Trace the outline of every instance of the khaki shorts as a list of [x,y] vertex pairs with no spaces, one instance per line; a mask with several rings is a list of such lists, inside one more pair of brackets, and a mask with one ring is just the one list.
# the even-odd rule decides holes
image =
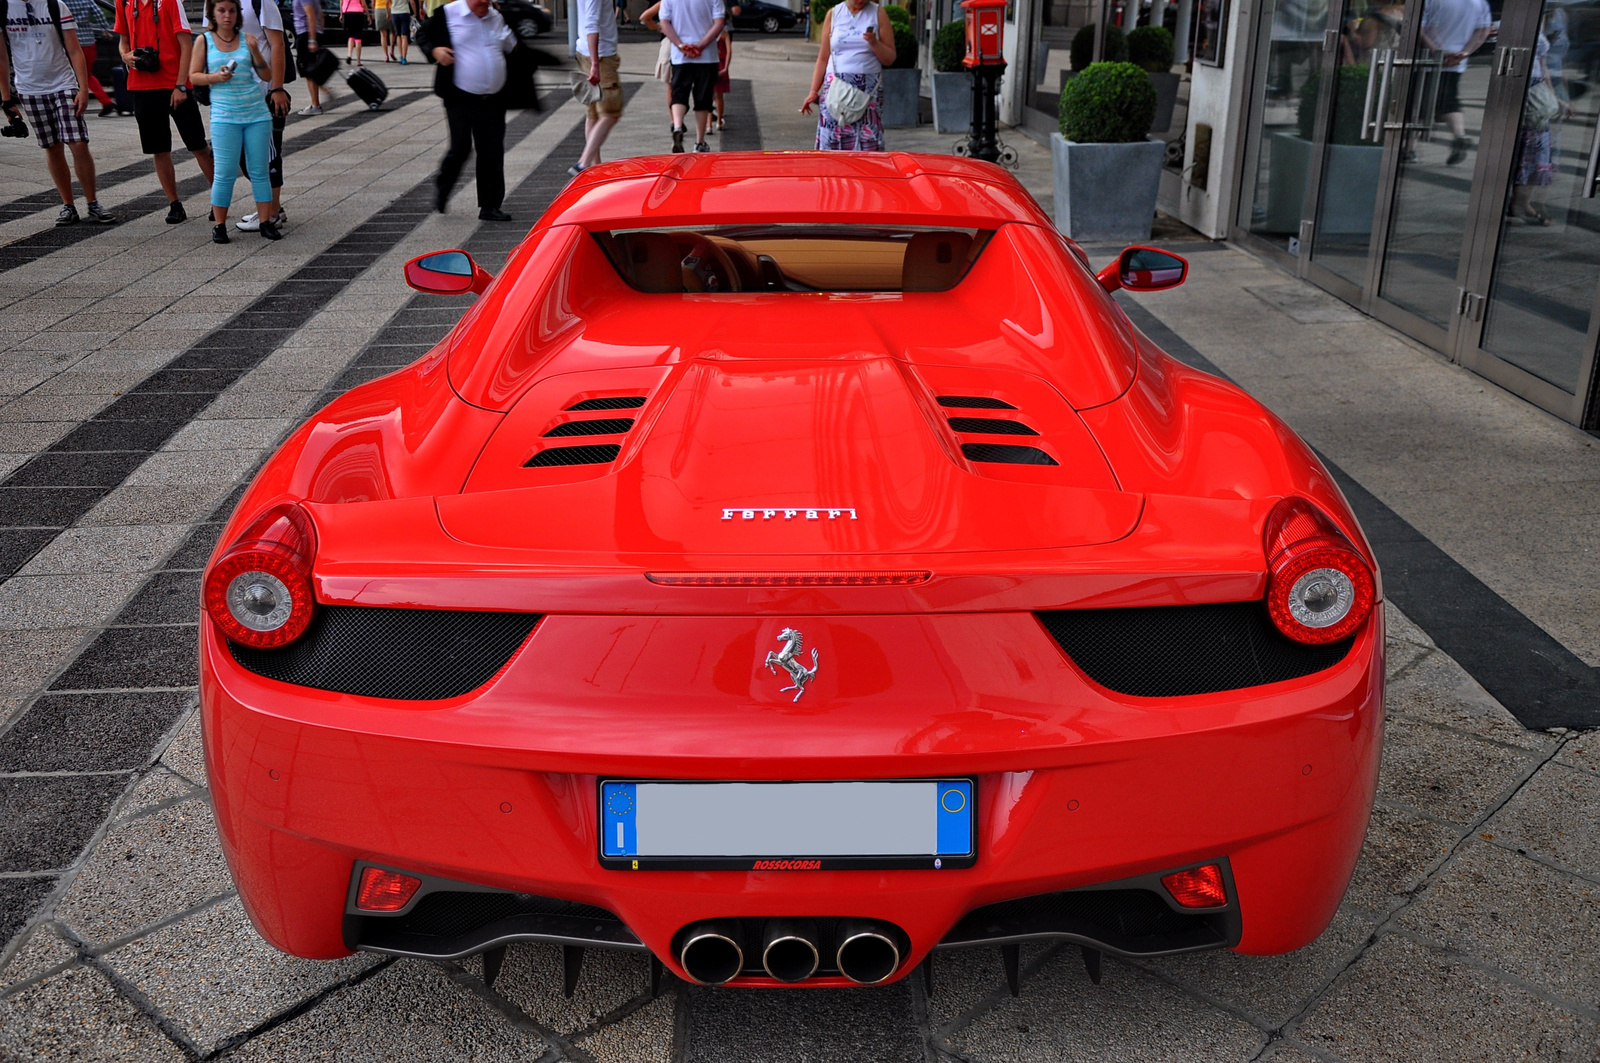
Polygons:
[[[623,96],[620,84],[620,56],[612,55],[599,58],[601,97],[599,101],[588,105],[587,114],[591,119],[603,116],[621,118],[624,109]],[[587,77],[590,67],[590,58],[579,53],[574,59],[582,76]]]

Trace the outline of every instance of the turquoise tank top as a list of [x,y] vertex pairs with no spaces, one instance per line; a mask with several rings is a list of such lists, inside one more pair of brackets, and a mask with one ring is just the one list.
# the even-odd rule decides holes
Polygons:
[[214,33],[207,32],[205,36],[207,51],[207,73],[217,73],[228,61],[236,64],[230,81],[214,83],[209,88],[212,121],[236,124],[245,124],[272,119],[260,83],[255,77],[251,68],[250,53],[244,42],[242,32],[234,50],[222,51],[217,46]]

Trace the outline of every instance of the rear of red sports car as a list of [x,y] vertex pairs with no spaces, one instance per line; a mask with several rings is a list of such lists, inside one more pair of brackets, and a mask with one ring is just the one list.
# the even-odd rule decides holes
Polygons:
[[254,923],[276,947],[311,958],[362,950],[455,958],[521,940],[648,951],[681,976],[706,983],[826,985],[891,981],[941,949],[1055,939],[1133,957],[1224,947],[1265,954],[1302,947],[1330,922],[1355,863],[1376,786],[1384,693],[1381,594],[1370,549],[1320,463],[1284,425],[1235,387],[1176,363],[1135,331],[1095,276],[1014,181],[987,165],[935,157],[721,156],[642,160],[590,170],[562,195],[452,334],[417,365],[349,392],[298,430],[242,499],[207,573],[200,651],[207,760],[224,848]]

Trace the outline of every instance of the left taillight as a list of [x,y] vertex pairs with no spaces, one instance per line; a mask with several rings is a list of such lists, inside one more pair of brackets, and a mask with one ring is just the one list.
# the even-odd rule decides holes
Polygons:
[[1337,642],[1352,635],[1366,620],[1374,604],[1376,580],[1369,563],[1330,518],[1307,499],[1292,497],[1279,501],[1266,522],[1264,545],[1268,571],[1267,606],[1274,625],[1286,636],[1303,644],[1316,645]]
[[204,604],[208,613],[229,640],[254,648],[267,649],[286,645],[302,635],[312,619],[314,604],[311,582],[312,563],[316,552],[315,527],[306,512],[297,505],[285,504],[272,507],[251,523],[209,570],[204,585]]

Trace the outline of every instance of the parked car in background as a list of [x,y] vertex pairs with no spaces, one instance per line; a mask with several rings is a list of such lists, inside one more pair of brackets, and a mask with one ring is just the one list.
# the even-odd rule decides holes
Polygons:
[[758,0],[744,0],[739,6],[739,12],[733,16],[733,27],[739,30],[758,30],[764,33],[775,33],[793,28],[800,22],[801,14],[779,5]]

